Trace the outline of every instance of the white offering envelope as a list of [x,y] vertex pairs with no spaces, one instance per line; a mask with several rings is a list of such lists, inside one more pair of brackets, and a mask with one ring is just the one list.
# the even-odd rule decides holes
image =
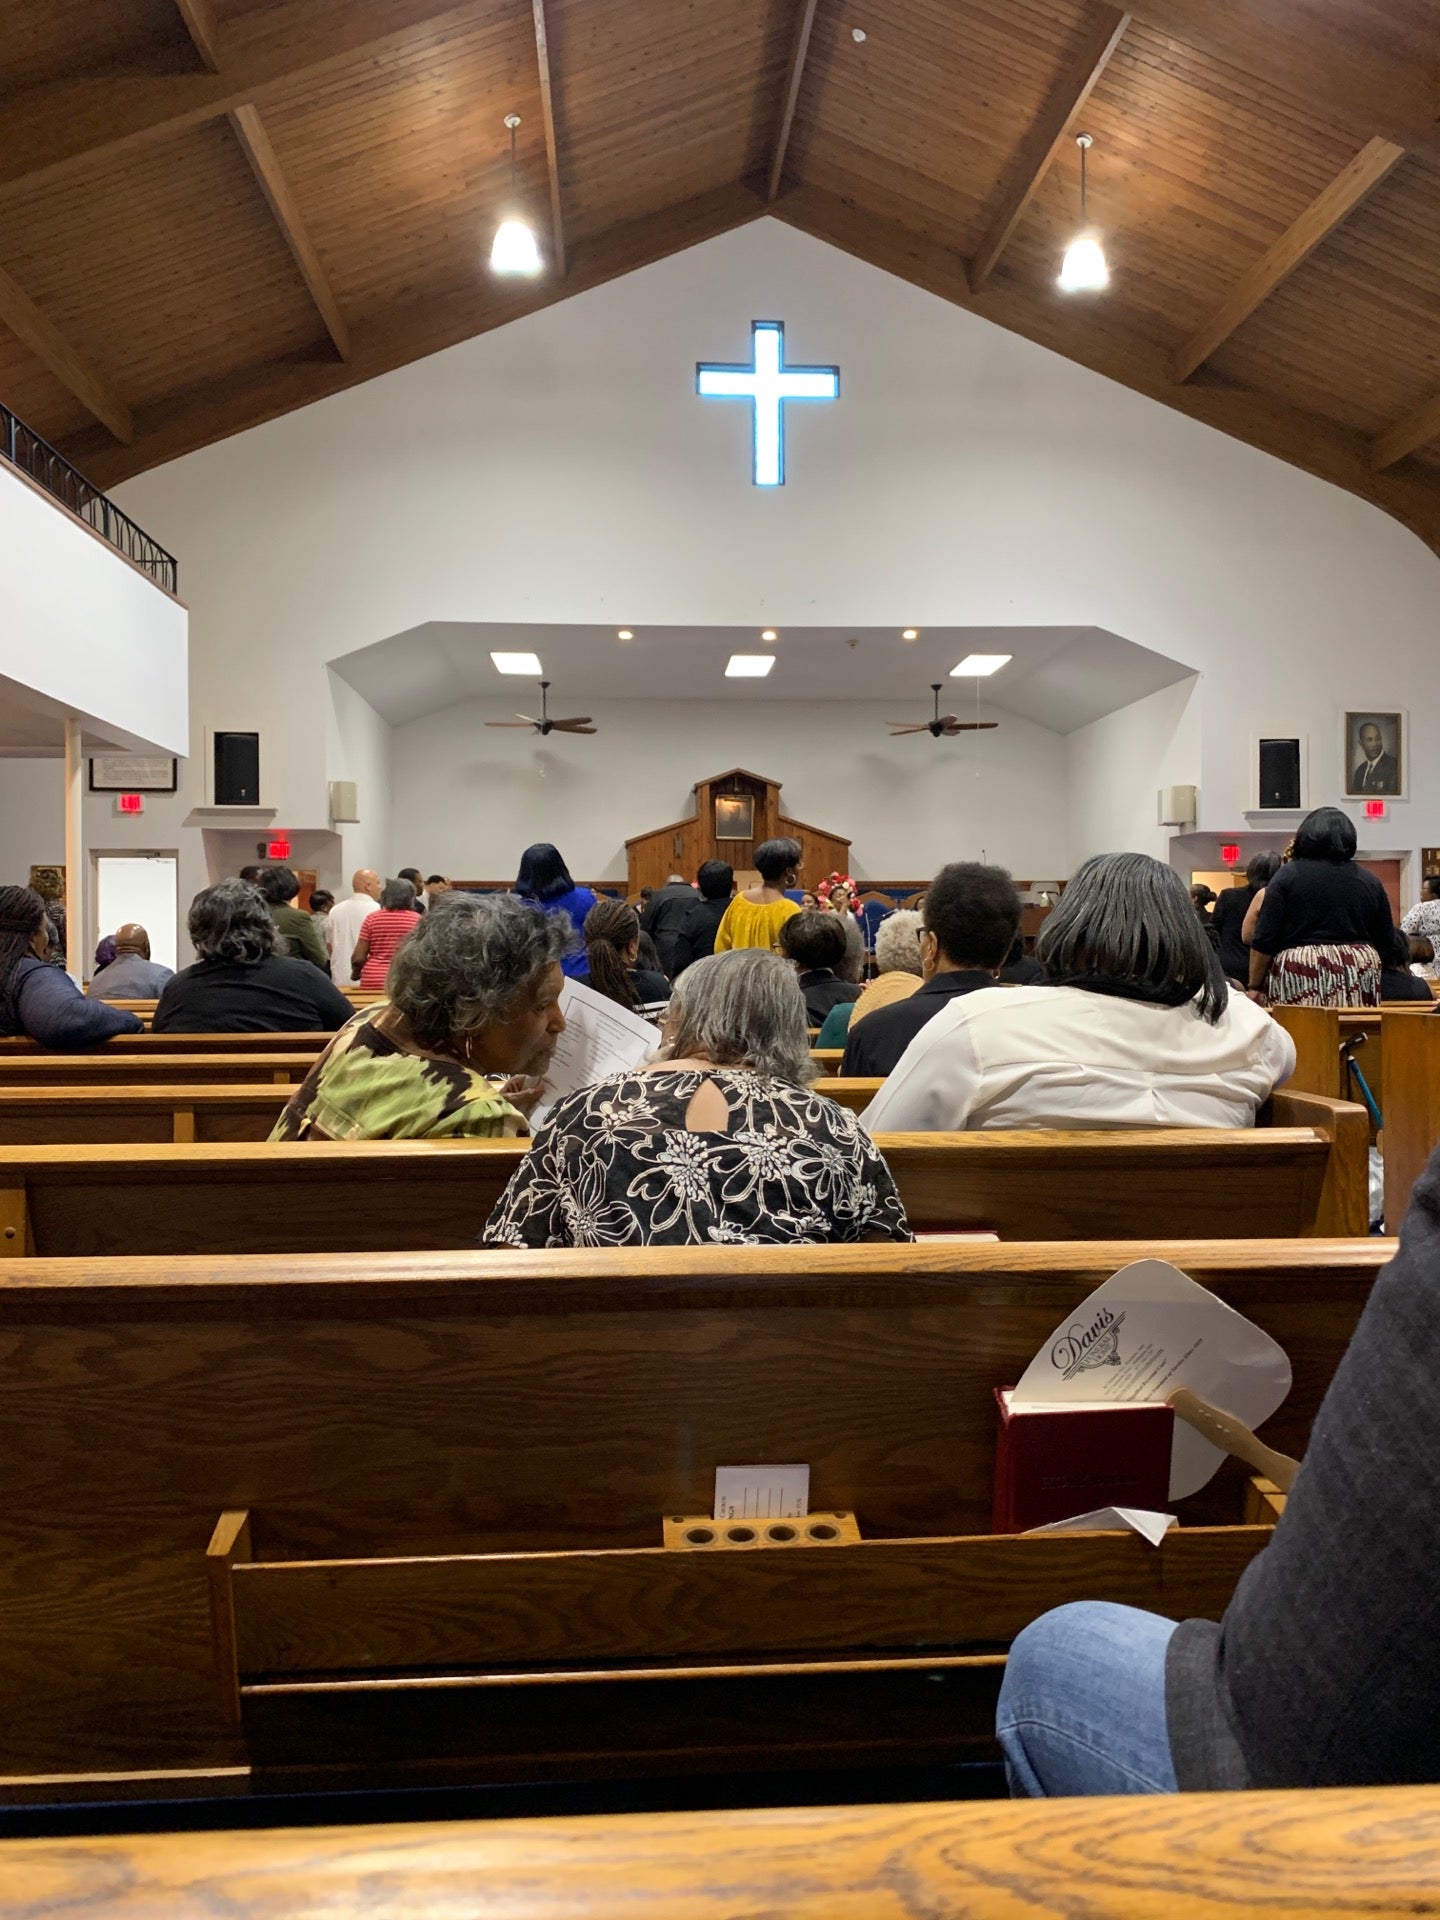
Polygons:
[[[1170,1263],[1152,1259],[1135,1262],[1115,1274],[1083,1302],[1047,1340],[1010,1396],[1011,1407],[1060,1406],[1076,1402],[1162,1402],[1182,1386],[1255,1429],[1281,1405],[1290,1390],[1292,1374],[1287,1354],[1271,1337]],[[1177,1417],[1172,1450],[1169,1496],[1174,1501],[1195,1492],[1211,1478],[1226,1455]]]
[[1026,1538],[1032,1535],[1084,1531],[1110,1531],[1133,1530],[1154,1546],[1158,1546],[1168,1531],[1179,1524],[1175,1515],[1121,1507],[1107,1507],[1026,1530]]

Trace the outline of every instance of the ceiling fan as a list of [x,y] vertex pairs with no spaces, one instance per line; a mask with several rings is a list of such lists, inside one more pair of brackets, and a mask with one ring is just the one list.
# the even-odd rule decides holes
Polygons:
[[531,727],[543,737],[555,731],[576,734],[595,734],[598,730],[591,722],[590,715],[563,719],[551,719],[548,714],[548,680],[541,680],[539,684],[542,694],[542,716],[538,719],[523,714],[510,721],[493,721],[484,723],[489,727],[506,728]]
[[989,730],[998,727],[997,721],[962,721],[955,715],[941,716],[939,709],[939,697],[943,683],[931,683],[934,695],[935,712],[933,718],[923,723],[908,723],[888,722],[892,736],[928,732],[934,737],[952,737],[964,731]]

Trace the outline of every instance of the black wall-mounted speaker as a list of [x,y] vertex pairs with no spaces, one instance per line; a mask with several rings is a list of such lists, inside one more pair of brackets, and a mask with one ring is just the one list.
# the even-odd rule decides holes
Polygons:
[[1259,740],[1259,774],[1258,785],[1259,805],[1261,809],[1299,809],[1301,805],[1301,741],[1294,738],[1274,738]]
[[259,804],[259,732],[218,732],[214,733],[214,803],[219,806],[253,806]]

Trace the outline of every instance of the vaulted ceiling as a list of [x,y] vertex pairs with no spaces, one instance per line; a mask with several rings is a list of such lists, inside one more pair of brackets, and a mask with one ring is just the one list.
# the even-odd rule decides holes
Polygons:
[[[1129,14],[1092,0],[355,0],[7,0],[0,12],[0,397],[103,486],[768,213],[1073,359],[1371,499],[1440,549],[1440,14],[1429,0],[1137,0]],[[547,240],[547,273],[536,283],[493,280],[483,255],[509,185],[503,115],[519,112],[519,191]],[[1091,132],[1091,206],[1110,255],[1112,286],[1104,296],[1065,297],[1053,281],[1076,220],[1075,131]]]

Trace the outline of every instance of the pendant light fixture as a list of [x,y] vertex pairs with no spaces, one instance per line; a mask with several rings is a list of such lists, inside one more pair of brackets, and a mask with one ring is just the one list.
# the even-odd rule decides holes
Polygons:
[[1081,210],[1081,230],[1066,249],[1057,283],[1061,290],[1071,292],[1104,290],[1109,284],[1108,267],[1100,239],[1088,223],[1086,168],[1086,154],[1092,143],[1092,136],[1084,133],[1075,136],[1080,152]]
[[533,276],[541,271],[542,263],[534,231],[518,212],[516,161],[516,131],[521,123],[519,114],[506,114],[504,123],[510,134],[510,184],[509,209],[495,232],[490,258],[491,270],[497,274]]

